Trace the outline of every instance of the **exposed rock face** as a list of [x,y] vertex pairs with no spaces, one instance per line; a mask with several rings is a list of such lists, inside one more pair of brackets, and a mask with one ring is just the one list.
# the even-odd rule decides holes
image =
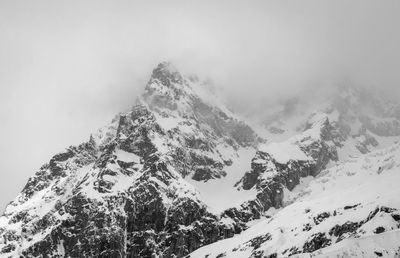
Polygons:
[[[72,147],[52,157],[28,182],[16,199],[8,205],[0,221],[0,257],[184,257],[202,247],[247,231],[250,221],[264,217],[271,208],[280,209],[293,203],[295,199],[288,198],[305,177],[315,177],[314,182],[327,172],[326,167],[339,161],[339,152],[346,144],[363,154],[367,154],[380,144],[377,136],[398,135],[399,107],[385,108],[380,102],[361,92],[352,92],[339,98],[329,109],[314,113],[296,129],[296,135],[279,143],[258,144],[265,143],[247,124],[241,121],[214,96],[207,91],[208,83],[181,74],[170,63],[164,62],[155,68],[143,94],[129,111],[119,114],[110,124],[94,133],[87,142]],[[297,208],[288,215],[301,217],[301,223],[280,222],[278,228],[274,224],[280,217],[269,217],[265,225],[270,231],[248,237],[238,247],[220,252],[214,257],[229,257],[230,252],[250,251],[250,257],[278,257],[318,251],[350,237],[360,237],[367,233],[384,234],[400,225],[399,207],[390,208],[381,204],[371,207],[361,201],[327,209]],[[197,186],[227,180],[230,167],[236,169],[228,187],[236,193],[242,193],[247,196],[220,213],[211,208]],[[394,155],[386,155],[375,163],[385,162],[380,166],[372,169],[374,174],[381,175],[395,166]],[[296,113],[298,99],[285,102],[282,116],[286,118]],[[239,153],[250,150],[249,161],[252,156],[251,167],[234,166],[241,161]],[[358,104],[354,102],[355,93],[358,100],[371,104],[375,113],[358,110]],[[284,249],[271,248],[285,240],[284,235],[296,240],[299,235],[303,237],[301,241],[284,245]],[[288,131],[271,125],[268,132],[277,136],[284,136]],[[351,219],[343,219],[359,210],[361,215]],[[371,114],[385,116],[379,123]],[[326,178],[322,177],[320,184],[325,190]],[[390,226],[380,222],[381,217],[390,222]],[[362,169],[370,169],[367,158]],[[350,169],[345,173],[352,177],[355,173]]]
[[[318,110],[328,115],[331,126],[335,127],[341,138],[340,145],[346,145],[346,140],[349,145],[356,146],[359,153],[365,154],[375,149],[380,145],[386,145],[385,137],[396,137],[400,136],[400,118],[399,114],[400,106],[397,100],[384,95],[380,92],[369,89],[347,86],[337,87],[327,98],[323,97],[312,99],[308,96],[304,98],[299,97],[296,101],[290,101],[282,104],[276,108],[271,108],[271,113],[267,112],[264,119],[265,126],[269,133],[266,138],[278,139],[282,141],[307,129],[308,125],[304,122],[311,112]],[[279,135],[287,135],[287,137],[283,137]]]
[[218,105],[212,105],[198,95],[194,87],[202,87],[199,81],[196,86],[168,63],[161,63],[154,71],[143,96],[131,110],[117,116],[112,123],[91,136],[90,141],[56,155],[31,178],[16,199],[10,203],[0,221],[0,250],[2,256],[53,257],[181,257],[204,245],[232,236],[238,229],[222,222],[218,216],[209,212],[207,207],[199,198],[195,189],[185,181],[185,177],[205,181],[226,176],[225,167],[232,164],[231,158],[221,151],[228,148],[233,153],[240,148],[255,146],[259,140],[251,128]]
[[167,144],[173,145],[171,152],[172,159],[176,166],[184,176],[190,174],[196,180],[207,180],[224,176],[224,172],[223,167],[232,162],[223,156],[216,148],[218,144],[224,144],[236,149],[242,147],[254,146],[259,140],[251,128],[244,123],[234,118],[230,111],[221,106],[214,106],[207,103],[207,99],[201,98],[200,95],[205,93],[199,92],[190,87],[190,81],[185,79],[168,63],[161,63],[154,71],[152,76],[145,90],[144,99],[148,105],[150,110],[154,112],[157,119],[166,130],[166,136],[172,140]]
[[357,257],[398,257],[400,248],[400,204],[397,197],[400,192],[398,187],[400,160],[400,145],[396,144],[392,147],[351,158],[344,162],[325,170],[315,179],[306,186],[297,192],[297,201],[290,204],[278,211],[271,217],[262,219],[238,236],[200,248],[191,254],[191,258],[207,257],[214,258],[222,254],[228,257],[345,257],[349,255]]
[[395,101],[379,94],[363,89],[352,88],[348,87],[340,90],[341,95],[336,98],[333,106],[341,113],[341,122],[349,124],[350,120],[357,120],[360,122],[362,130],[367,130],[379,136],[396,136],[400,135],[400,127],[399,104]]
[[[380,145],[376,136],[391,136],[400,135],[397,131],[398,115],[398,104],[387,100],[378,94],[374,94],[368,91],[349,87],[340,89],[335,97],[319,112],[313,114],[307,121],[296,128],[299,134],[286,141],[300,148],[308,158],[299,159],[293,158],[282,162],[273,157],[271,150],[264,151],[259,149],[251,164],[251,168],[236,185],[240,189],[246,190],[257,189],[257,198],[244,203],[238,208],[231,208],[223,214],[238,221],[248,221],[259,218],[270,208],[281,208],[284,204],[284,193],[286,189],[290,191],[300,183],[301,178],[309,176],[316,176],[323,171],[329,162],[337,162],[339,158],[339,153],[345,144],[353,146],[361,154],[366,154]],[[270,116],[267,125],[269,132],[273,134],[283,134],[287,131],[276,126],[282,125],[285,117],[296,115],[296,107],[299,103],[298,98],[285,103],[281,111]]]
[[[286,143],[278,144],[275,149],[257,151],[256,156],[252,159],[251,171],[245,173],[242,179],[236,184],[240,189],[249,190],[254,187],[257,191],[257,199],[242,204],[241,208],[234,211],[231,209],[224,214],[238,221],[248,221],[252,219],[256,219],[271,207],[278,208],[283,207],[284,189],[292,190],[299,184],[302,177],[315,176],[324,169],[329,162],[338,160],[336,145],[340,145],[341,140],[343,139],[337,129],[331,125],[328,118],[322,114],[314,114],[307,123],[306,130],[300,135],[288,140]],[[303,157],[297,159],[294,157],[283,161],[274,157],[274,152],[291,152],[292,147],[303,153]]]

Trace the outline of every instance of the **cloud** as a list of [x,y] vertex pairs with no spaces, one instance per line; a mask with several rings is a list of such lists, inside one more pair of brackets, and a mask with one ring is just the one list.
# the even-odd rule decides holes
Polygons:
[[259,110],[270,103],[299,93],[309,86],[328,87],[336,81],[346,79],[363,84],[374,85],[397,93],[399,79],[400,55],[399,47],[400,1],[298,1],[294,2],[274,1],[70,1],[48,1],[4,1],[0,3],[0,116],[2,123],[0,131],[1,176],[8,179],[1,181],[0,207],[15,196],[31,174],[53,154],[67,146],[87,139],[90,132],[106,123],[119,111],[130,107],[136,95],[141,92],[154,66],[160,61],[169,60],[185,71],[210,77],[219,85],[223,87],[229,99],[239,109]]

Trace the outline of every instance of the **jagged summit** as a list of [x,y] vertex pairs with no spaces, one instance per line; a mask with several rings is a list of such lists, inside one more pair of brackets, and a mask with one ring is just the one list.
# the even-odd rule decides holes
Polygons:
[[[359,172],[348,187],[363,183],[363,170],[367,169],[371,175],[365,187],[372,189],[374,180],[398,179],[394,172],[400,162],[392,157],[400,152],[398,146],[381,154],[365,154],[392,144],[400,139],[395,122],[398,117],[395,111],[397,106],[356,92],[339,95],[339,102],[317,103],[311,108],[302,108],[302,101],[292,100],[285,102],[283,112],[277,112],[265,127],[276,126],[272,133],[258,136],[250,126],[229,110],[219,98],[207,90],[207,82],[178,72],[171,63],[162,62],[153,71],[143,93],[132,108],[117,115],[110,123],[93,134],[89,141],[69,148],[63,152],[55,155],[32,176],[18,196],[9,204],[0,220],[0,257],[184,257],[225,256],[218,251],[228,247],[226,255],[247,252],[243,257],[261,257],[264,253],[285,257],[290,254],[312,252],[347,238],[393,229],[397,226],[399,205],[391,206],[377,201],[376,195],[380,191],[368,191],[372,197],[367,200],[353,199],[350,193],[345,203],[337,200],[335,208],[330,210],[324,201],[305,200],[309,207],[296,202],[311,193],[316,198],[324,194],[325,183],[330,182],[331,193],[343,191],[335,185],[346,185],[346,177],[355,175],[353,169]],[[230,237],[235,246],[216,246],[218,250],[205,248],[192,254],[196,249]],[[295,217],[299,219],[287,229],[285,220]],[[260,229],[251,226],[260,219],[264,226]],[[386,194],[397,191],[392,183]],[[352,210],[360,212],[361,216],[354,219]],[[298,242],[285,241],[286,234]],[[358,155],[355,167],[351,158]],[[386,178],[384,170],[391,171]],[[366,116],[370,119],[370,123],[362,118]],[[378,114],[383,114],[385,118],[380,119]],[[279,134],[281,139],[271,137]],[[335,177],[338,170],[341,177]],[[371,158],[376,165],[371,166]]]
[[199,85],[179,73],[168,63],[161,63],[153,72],[142,98],[129,111],[121,113],[109,124],[92,135],[89,142],[68,148],[65,152],[56,155],[31,178],[16,199],[8,205],[0,221],[0,256],[23,257],[43,256],[48,257],[148,257],[160,255],[167,257],[183,256],[203,245],[233,235],[234,229],[220,221],[218,215],[212,212],[199,195],[192,182],[218,181],[227,176],[228,168],[237,162],[240,151],[257,146],[258,138],[251,128],[228,112],[220,102],[214,102],[199,90]]
[[175,83],[179,84],[183,82],[183,78],[182,76],[174,65],[170,62],[162,61],[164,62],[159,63],[156,68],[152,71],[151,79],[156,79],[160,81],[163,85],[167,86],[171,86],[171,84],[175,84]]
[[179,115],[181,116],[185,114],[188,115],[204,103],[206,105],[215,109],[219,109],[229,116],[238,118],[234,113],[227,109],[226,104],[217,88],[210,79],[201,79],[197,76],[192,74],[187,75],[180,72],[177,69],[171,62],[162,62],[154,69],[151,77],[146,85],[143,93],[141,96],[142,103],[147,105],[151,109],[158,112],[167,113],[174,116]]
[[189,87],[188,82],[181,74],[171,63],[167,62],[161,62],[153,71],[151,77],[146,86],[143,94],[142,95],[144,101],[148,104],[151,109],[167,109],[171,111],[175,110],[179,110],[186,111],[188,102],[191,101],[187,99],[191,97],[192,93]]

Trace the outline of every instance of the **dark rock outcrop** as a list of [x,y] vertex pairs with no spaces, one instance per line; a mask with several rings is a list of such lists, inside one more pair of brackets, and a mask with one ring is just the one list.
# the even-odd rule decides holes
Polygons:
[[283,207],[284,187],[291,191],[299,184],[302,177],[315,176],[326,167],[329,162],[338,160],[336,148],[343,140],[343,136],[335,127],[331,125],[325,116],[315,122],[306,125],[306,129],[303,134],[290,141],[294,141],[289,146],[300,149],[309,159],[289,159],[283,163],[275,159],[273,154],[259,150],[253,159],[251,165],[251,171],[246,172],[236,186],[244,190],[255,188],[257,192],[256,200],[249,201],[241,205],[240,209],[226,211],[225,214],[233,219],[245,221],[258,218],[271,207],[278,208]]
[[[183,179],[188,176],[201,182],[226,176],[225,168],[233,162],[219,151],[218,147],[229,148],[234,153],[239,148],[255,146],[259,139],[250,127],[228,114],[219,107],[208,104],[195,93],[189,80],[168,63],[161,63],[153,72],[142,97],[132,109],[117,116],[112,123],[91,136],[89,141],[78,146],[69,148],[64,152],[56,155],[31,178],[14,202],[10,203],[1,219],[7,222],[0,225],[0,255],[20,254],[27,257],[182,257],[202,246],[234,235],[244,228],[243,221],[226,224],[200,201],[196,190]],[[173,126],[165,126],[168,119],[175,120]]]

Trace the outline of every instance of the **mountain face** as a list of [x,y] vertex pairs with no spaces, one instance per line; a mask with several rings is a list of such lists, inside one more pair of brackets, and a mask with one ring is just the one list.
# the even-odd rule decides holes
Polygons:
[[251,163],[251,168],[235,186],[245,190],[253,189],[257,191],[256,198],[224,212],[229,216],[239,218],[250,223],[250,228],[238,235],[201,248],[192,253],[189,257],[365,257],[400,257],[400,215],[399,189],[400,152],[397,112],[399,105],[369,92],[353,88],[340,88],[329,100],[312,106],[312,112],[306,107],[300,107],[300,100],[286,102],[283,109],[270,115],[267,120],[265,137],[280,141],[260,145]]
[[346,161],[338,165],[325,170],[317,178],[288,194],[287,201],[291,203],[271,217],[262,220],[238,236],[218,242],[195,251],[189,257],[341,257],[398,257],[400,253],[400,192],[399,184],[400,180],[400,144],[357,157],[350,158]]
[[324,169],[329,162],[338,160],[337,148],[341,143],[342,137],[330,123],[328,117],[322,114],[315,114],[308,122],[309,129],[296,136],[291,138],[284,142],[265,145],[261,145],[251,163],[251,170],[245,173],[241,180],[235,185],[240,189],[248,190],[254,188],[257,190],[256,199],[244,203],[239,210],[233,208],[225,213],[228,215],[232,212],[237,213],[252,213],[251,219],[259,219],[265,211],[272,207],[279,208],[283,207],[284,189],[293,190],[300,183],[300,179],[309,176],[316,176]]
[[149,257],[159,254],[168,257],[185,255],[201,246],[234,234],[235,230],[221,222],[217,216],[209,212],[196,191],[184,178],[203,181],[225,176],[225,167],[230,166],[237,151],[242,148],[251,148],[257,144],[258,138],[250,127],[237,119],[227,110],[210,104],[195,91],[195,87],[202,87],[201,82],[185,78],[168,63],[161,63],[153,72],[142,97],[130,111],[117,116],[112,123],[91,136],[89,141],[78,146],[69,148],[64,152],[56,155],[31,178],[16,199],[8,205],[1,221],[1,251],[4,256],[49,257]]
[[[88,141],[78,146],[73,146],[54,156],[31,177],[19,195],[9,204],[0,220],[0,257],[268,257],[306,254],[332,256],[346,253],[394,255],[398,252],[400,236],[396,230],[399,226],[398,179],[399,161],[400,105],[365,91],[353,88],[342,88],[327,100],[312,106],[304,106],[301,100],[290,100],[283,105],[283,109],[272,113],[256,126],[251,126],[229,110],[218,97],[209,90],[212,85],[193,76],[184,76],[169,63],[163,62],[154,69],[143,93],[129,111],[118,114],[112,122],[91,135]],[[392,242],[381,245],[382,237],[390,238]]]

